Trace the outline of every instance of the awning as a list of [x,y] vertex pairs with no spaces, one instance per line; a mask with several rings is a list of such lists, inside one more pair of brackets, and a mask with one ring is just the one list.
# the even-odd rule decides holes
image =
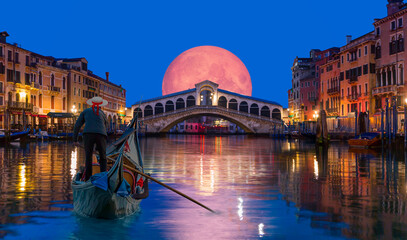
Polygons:
[[45,118],[47,118],[47,115],[38,115],[38,117]]
[[73,113],[68,113],[54,112],[50,112],[46,115],[49,117],[58,118],[72,118],[74,117]]

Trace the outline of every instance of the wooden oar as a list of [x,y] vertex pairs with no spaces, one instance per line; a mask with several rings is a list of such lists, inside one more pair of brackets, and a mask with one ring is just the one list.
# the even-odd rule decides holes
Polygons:
[[[131,168],[130,170],[131,170],[159,184],[176,193],[193,202],[213,213],[215,213],[216,212],[194,199],[186,195],[158,180],[134,168],[128,167],[130,166],[126,166],[126,168]],[[107,156],[106,158],[111,161],[115,161],[116,160]],[[85,148],[81,145],[78,145],[83,148]]]

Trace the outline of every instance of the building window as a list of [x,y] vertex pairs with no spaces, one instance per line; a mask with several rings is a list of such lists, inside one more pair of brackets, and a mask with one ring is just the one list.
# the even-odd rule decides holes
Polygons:
[[9,50],[8,53],[8,61],[12,61],[12,51]]
[[344,62],[344,58],[345,57],[341,56],[341,61],[342,65]]
[[54,109],[54,96],[51,96],[51,109]]
[[30,64],[30,60],[29,56],[26,56],[26,66],[29,66]]
[[369,111],[368,110],[368,102],[366,100],[365,105],[365,112]]
[[376,35],[379,36],[380,34],[380,27],[377,27],[376,30]]
[[78,82],[81,83],[81,78],[82,77],[78,76]]
[[65,106],[66,102],[66,98],[64,96],[63,101],[63,110],[66,110],[66,104]]
[[79,87],[78,92],[78,96],[80,96],[81,91]]
[[19,63],[19,53],[17,52],[15,52],[15,63]]
[[361,49],[358,49],[358,53],[360,59],[361,56]]
[[66,79],[67,78],[63,77],[63,89],[66,89]]
[[42,94],[40,94],[39,97],[39,107],[42,108]]
[[39,84],[42,85],[42,72],[39,72]]
[[54,74],[51,74],[51,86],[55,86],[55,79]]
[[365,46],[364,49],[364,55],[366,56],[368,53],[368,46]]
[[393,21],[391,23],[391,30],[395,30],[396,28],[396,23],[397,22]]

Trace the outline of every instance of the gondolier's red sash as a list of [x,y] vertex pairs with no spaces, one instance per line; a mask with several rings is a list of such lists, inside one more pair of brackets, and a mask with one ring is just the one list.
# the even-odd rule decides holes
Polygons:
[[[99,112],[100,106],[103,102],[98,103],[92,102],[93,105],[92,106],[93,112],[97,115],[99,115]],[[95,106],[97,110],[96,111],[95,113]]]

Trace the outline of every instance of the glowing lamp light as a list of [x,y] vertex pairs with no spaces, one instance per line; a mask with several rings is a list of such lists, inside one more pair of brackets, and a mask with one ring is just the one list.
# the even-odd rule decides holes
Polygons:
[[74,105],[73,104],[71,111],[72,113],[76,114],[77,112],[76,106]]
[[25,98],[26,97],[26,93],[24,92],[20,92],[19,94],[21,98]]
[[405,101],[407,105],[407,97],[405,100]]

